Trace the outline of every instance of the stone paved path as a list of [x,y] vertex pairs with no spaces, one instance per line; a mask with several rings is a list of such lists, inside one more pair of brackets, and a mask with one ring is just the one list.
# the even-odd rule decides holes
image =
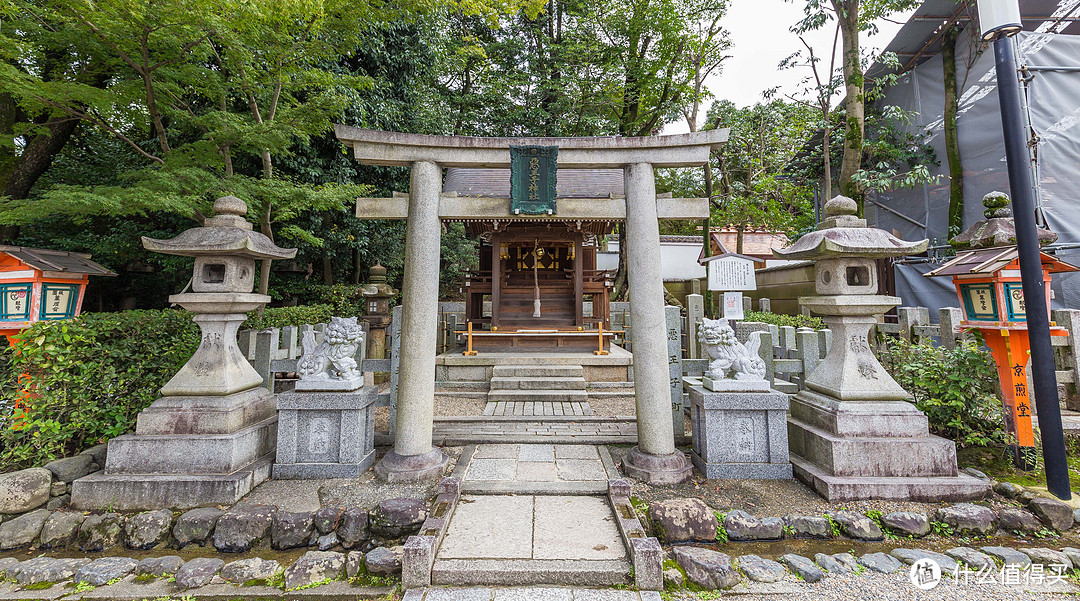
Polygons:
[[607,480],[619,477],[606,448],[592,445],[550,444],[481,444],[465,448],[454,474],[461,477],[463,492],[537,494],[606,494]]
[[532,588],[447,588],[413,589],[405,594],[403,601],[660,601],[661,597],[658,592],[642,592],[621,590],[553,587],[534,587]]
[[446,535],[436,553],[431,582],[448,585],[550,585],[601,586],[628,583],[630,568],[627,552],[606,495],[608,478],[618,476],[606,448],[590,445],[533,444],[482,444],[465,447],[453,474],[461,479],[462,496],[451,517]]
[[521,416],[562,416],[566,415],[589,416],[593,415],[590,405],[585,401],[562,402],[544,401],[493,401],[486,404],[483,415],[490,416],[516,415]]
[[433,439],[437,446],[455,446],[473,443],[566,443],[589,444],[637,444],[637,424],[632,418],[622,418],[598,416],[567,416],[563,415],[531,420],[524,416],[437,417],[434,422]]

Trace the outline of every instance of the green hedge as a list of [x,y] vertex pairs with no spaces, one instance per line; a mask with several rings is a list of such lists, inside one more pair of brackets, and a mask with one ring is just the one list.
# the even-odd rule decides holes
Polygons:
[[960,446],[974,446],[979,447],[1000,445],[1011,441],[1005,430],[1003,406],[997,394],[998,381],[995,363],[990,355],[975,342],[967,341],[960,343],[953,349],[935,347],[928,343],[918,344],[899,338],[888,338],[886,342],[886,349],[878,355],[882,364],[898,383],[914,396],[917,407],[927,415],[932,433],[954,440]]
[[769,312],[751,311],[744,311],[744,321],[749,322],[760,322],[779,326],[806,327],[816,330],[820,330],[827,327],[825,323],[819,318],[802,315],[795,315],[777,314]]
[[[4,354],[10,365],[5,390],[15,392],[10,398],[20,399],[21,409],[9,402],[0,411],[0,472],[40,465],[55,458],[73,455],[88,447],[132,430],[137,413],[158,397],[160,388],[193,354],[199,341],[198,329],[187,312],[176,310],[157,311],[128,311],[117,313],[90,313],[71,320],[37,323],[22,333]],[[15,374],[28,374],[30,383],[17,383]]]
[[352,315],[344,315],[335,311],[335,307],[329,304],[317,304],[288,307],[267,308],[261,317],[257,311],[250,312],[246,321],[242,324],[241,329],[255,329],[278,328],[285,326],[296,326],[308,324],[328,323],[332,316],[344,317]]

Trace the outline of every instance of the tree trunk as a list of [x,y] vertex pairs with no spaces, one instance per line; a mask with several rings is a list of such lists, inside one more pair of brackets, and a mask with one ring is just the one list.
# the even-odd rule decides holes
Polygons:
[[859,213],[862,214],[862,192],[859,185],[852,178],[861,166],[865,126],[864,107],[864,79],[859,58],[859,26],[858,22],[859,0],[832,0],[838,19],[841,30],[842,44],[842,63],[846,93],[845,106],[845,125],[844,144],[839,185],[841,193],[855,200],[859,206]]
[[953,25],[946,28],[942,35],[941,51],[943,62],[944,86],[944,135],[950,178],[950,196],[948,212],[948,235],[950,239],[961,232],[963,216],[963,171],[958,140],[957,122],[958,98],[955,51],[959,28]]
[[831,127],[829,124],[829,115],[826,114],[825,119],[826,125],[824,129],[823,146],[822,144],[824,174],[823,178],[824,190],[824,203],[832,198],[831,163]]
[[322,261],[323,283],[327,285],[331,285],[334,283],[332,263],[329,255],[324,254],[322,257]]

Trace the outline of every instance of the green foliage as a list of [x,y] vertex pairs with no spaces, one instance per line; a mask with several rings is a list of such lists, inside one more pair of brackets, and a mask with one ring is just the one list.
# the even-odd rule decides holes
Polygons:
[[816,330],[826,329],[827,325],[819,318],[803,315],[795,315],[777,314],[769,312],[751,311],[746,311],[744,314],[744,321],[749,322],[759,322],[781,326],[790,326],[798,328],[806,327]]
[[953,527],[946,523],[934,520],[930,521],[931,533],[938,536],[946,537],[950,537],[953,535],[954,531]]
[[336,313],[332,305],[324,304],[316,305],[303,305],[291,307],[266,308],[263,315],[259,316],[257,311],[248,312],[247,320],[242,324],[241,329],[252,329],[256,330],[289,326],[297,326],[311,324],[328,323],[333,316],[344,316]]
[[729,541],[727,532],[724,526],[724,522],[726,518],[727,513],[714,510],[715,517],[718,523],[716,539],[718,544],[724,544]]
[[20,334],[15,343],[5,354],[11,365],[11,374],[28,374],[20,383],[6,382],[6,390],[21,386],[14,394],[22,408],[10,404],[0,410],[0,465],[4,471],[43,464],[55,458],[69,456],[131,430],[137,414],[159,396],[159,389],[192,356],[199,341],[198,330],[188,313],[176,310],[86,314],[71,320],[38,322]]
[[927,415],[931,432],[955,441],[960,446],[987,446],[1007,443],[1009,439],[1005,429],[1002,403],[997,396],[997,374],[995,364],[989,354],[973,342],[965,341],[958,343],[954,349],[933,346],[928,343],[916,344],[901,338],[887,339],[885,350],[879,354],[882,364],[899,384],[914,396],[916,406]]

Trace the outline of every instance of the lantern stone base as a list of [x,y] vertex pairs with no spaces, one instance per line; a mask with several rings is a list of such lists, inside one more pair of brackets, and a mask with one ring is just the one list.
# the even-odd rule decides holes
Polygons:
[[786,419],[789,402],[787,395],[778,391],[756,392],[709,392],[698,386],[692,386],[690,391],[693,450],[691,460],[700,472],[710,479],[792,479],[792,467],[788,459],[788,437]]
[[273,453],[268,453],[250,464],[230,474],[110,474],[98,472],[74,481],[72,485],[72,507],[83,510],[98,510],[105,508],[120,511],[133,511],[163,509],[186,509],[196,507],[234,504],[261,483],[269,478],[273,461]]
[[137,510],[171,508],[183,508],[234,503],[269,476],[276,445],[277,417],[273,416],[229,434],[163,434],[151,435],[129,434],[110,439],[107,462],[104,470],[75,481],[72,487],[72,505],[77,508],[89,510],[111,507],[117,510]]
[[272,475],[276,479],[327,478],[344,478],[357,477],[374,463],[374,406],[378,393],[374,386],[348,392],[286,392],[278,396],[279,421],[277,455]]
[[788,438],[794,474],[831,502],[876,499],[908,500],[929,502],[977,499],[989,494],[990,483],[958,473],[954,442],[929,434],[926,416],[910,403],[903,401],[842,401],[810,391],[802,391],[791,399],[791,414],[788,420]]

